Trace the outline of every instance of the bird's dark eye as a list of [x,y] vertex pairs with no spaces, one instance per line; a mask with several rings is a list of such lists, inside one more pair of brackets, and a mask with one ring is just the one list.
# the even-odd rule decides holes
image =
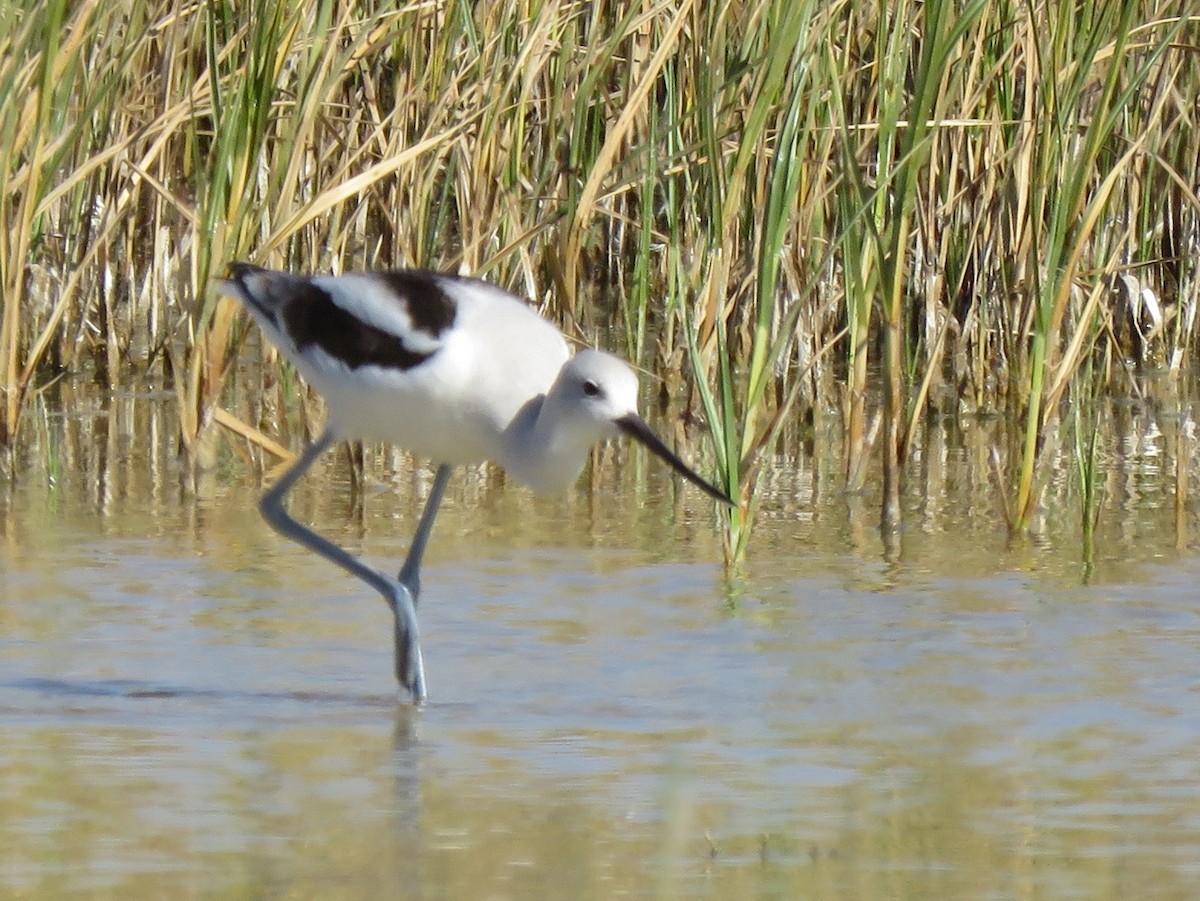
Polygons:
[[585,395],[589,397],[593,397],[597,396],[601,393],[601,389],[598,383],[590,379],[583,382],[583,390]]

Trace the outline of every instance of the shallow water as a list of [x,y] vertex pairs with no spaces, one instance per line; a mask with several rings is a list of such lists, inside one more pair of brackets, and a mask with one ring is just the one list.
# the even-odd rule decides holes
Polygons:
[[[782,461],[744,576],[726,581],[707,503],[687,488],[677,503],[669,480],[642,462],[598,469],[603,490],[538,500],[481,472],[458,474],[431,545],[421,609],[431,701],[420,712],[397,700],[391,674],[390,615],[379,598],[262,526],[254,479],[229,475],[196,500],[175,488],[171,432],[128,398],[69,420],[47,416],[0,507],[0,896],[295,896],[495,898],[569,897],[1052,898],[1191,897],[1200,874],[1200,563],[1154,482],[1162,454],[1116,460],[1139,490],[1109,494],[1097,564],[1085,580],[1071,539],[1008,549],[981,477],[972,489],[957,451],[942,466],[956,490],[915,494],[899,554],[883,553],[870,502],[812,488],[825,478],[801,460]],[[359,506],[341,479],[297,492],[295,512],[376,563],[400,560],[430,473],[380,464]]]

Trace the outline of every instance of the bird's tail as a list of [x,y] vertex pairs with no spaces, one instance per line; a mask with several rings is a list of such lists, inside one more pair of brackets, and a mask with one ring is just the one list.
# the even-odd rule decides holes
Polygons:
[[273,322],[275,318],[275,309],[278,303],[269,289],[272,276],[281,276],[282,274],[245,262],[233,262],[228,265],[226,278],[216,280],[219,292],[236,299],[252,310]]

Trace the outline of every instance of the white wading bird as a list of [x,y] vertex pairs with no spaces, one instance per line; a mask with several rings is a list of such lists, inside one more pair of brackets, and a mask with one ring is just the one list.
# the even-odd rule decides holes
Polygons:
[[[620,432],[634,438],[717,501],[733,506],[729,496],[699,476],[656,437],[637,412],[638,381],[632,368],[611,354],[586,349],[572,355],[563,335],[516,296],[482,280],[417,270],[309,277],[235,262],[219,285],[221,292],[240,301],[274,345],[327,400],[329,425],[259,502],[262,515],[276,530],[342,567],[380,592],[395,614],[395,677],[419,705],[426,693],[416,614],[422,556],[453,465],[492,460],[532,489],[545,492],[563,489],[579,477],[591,446]],[[340,438],[388,442],[439,463],[431,492],[398,579],[390,578],[294,520],[284,508],[286,494],[318,457]]]

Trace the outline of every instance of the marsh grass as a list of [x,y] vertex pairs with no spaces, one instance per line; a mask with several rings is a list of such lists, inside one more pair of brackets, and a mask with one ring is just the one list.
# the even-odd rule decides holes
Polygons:
[[[362,2],[143,4],[50,1],[0,4],[0,90],[11,108],[0,124],[0,284],[5,294],[0,329],[0,442],[12,444],[30,394],[60,371],[89,368],[112,386],[146,370],[167,377],[179,396],[181,445],[197,473],[213,469],[223,446],[268,455],[298,396],[292,375],[264,348],[254,390],[230,392],[233,363],[248,347],[244,321],[208,287],[231,258],[311,270],[417,265],[481,273],[527,296],[583,344],[603,335],[662,380],[663,392],[685,408],[677,441],[712,432],[711,460],[721,484],[743,500],[723,528],[730,563],[746,554],[763,464],[819,410],[839,411],[844,488],[863,492],[877,468],[881,526],[900,524],[908,458],[928,415],[994,413],[1018,424],[995,449],[997,483],[1014,535],[1027,533],[1039,505],[1047,441],[1065,411],[1127,387],[1134,371],[1163,364],[1183,380],[1194,357],[1200,168],[1196,130],[1200,23],[1186,2],[1013,3],[996,0],[864,3],[773,0],[738,2]],[[1100,354],[1099,395],[1070,390],[1077,371]]]

